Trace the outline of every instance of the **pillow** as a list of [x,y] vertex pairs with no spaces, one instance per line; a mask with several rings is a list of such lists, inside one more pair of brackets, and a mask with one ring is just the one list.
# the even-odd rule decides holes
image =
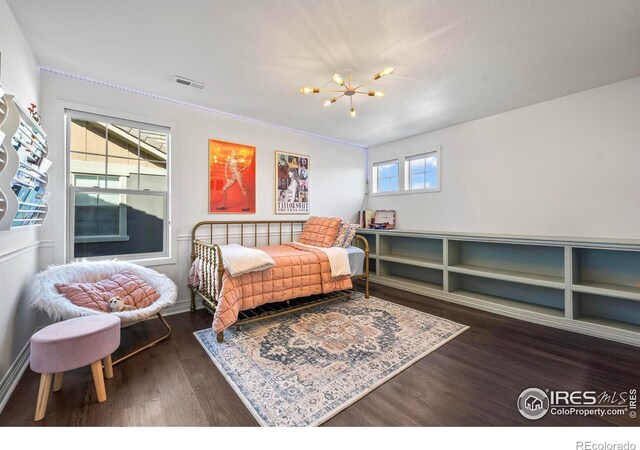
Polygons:
[[83,307],[103,312],[111,312],[107,301],[114,296],[120,296],[126,305],[134,306],[138,309],[145,308],[155,301],[160,297],[156,290],[139,277],[129,271],[123,271],[113,275],[109,278],[92,283],[60,283],[55,285],[58,292],[79,307]]
[[341,218],[331,218],[315,217],[315,216],[308,219],[300,236],[298,242],[308,245],[327,248],[332,246],[336,238],[341,221]]
[[348,228],[349,222],[345,223],[341,223],[337,234],[333,244],[334,247],[341,247],[344,241],[345,236],[348,230]]
[[345,234],[344,239],[341,245],[342,248],[347,248],[352,245],[351,244],[356,234],[359,227],[359,224],[349,224],[348,222],[346,229],[347,227]]

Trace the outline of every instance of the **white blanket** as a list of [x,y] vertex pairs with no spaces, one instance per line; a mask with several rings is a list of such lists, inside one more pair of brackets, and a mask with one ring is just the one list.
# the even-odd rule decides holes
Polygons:
[[268,254],[261,250],[241,246],[237,244],[219,246],[223,257],[224,265],[230,276],[236,277],[245,273],[260,271],[273,267],[275,264],[274,260]]
[[339,247],[327,247],[327,248],[311,246],[297,242],[296,244],[306,247],[314,248],[323,252],[328,257],[330,264],[332,277],[336,277],[348,275],[351,275],[348,253],[346,249]]

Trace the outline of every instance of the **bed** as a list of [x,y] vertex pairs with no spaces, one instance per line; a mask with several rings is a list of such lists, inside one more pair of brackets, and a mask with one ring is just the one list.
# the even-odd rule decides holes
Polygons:
[[[231,326],[240,327],[249,323],[307,308],[328,302],[350,297],[356,294],[351,281],[360,278],[364,279],[364,295],[369,298],[369,252],[368,241],[360,235],[354,236],[351,246],[346,249],[349,262],[349,274],[341,277],[331,277],[331,267],[323,252],[295,242],[302,232],[306,221],[203,221],[193,227],[191,236],[192,248],[191,253],[192,269],[198,272],[198,282],[190,282],[191,296],[191,312],[195,311],[196,296],[200,297],[204,306],[214,317],[212,327],[217,334],[217,342],[223,342],[225,329]],[[221,246],[235,243],[244,247],[257,248],[269,254],[276,263],[273,268],[232,277],[225,268]]]

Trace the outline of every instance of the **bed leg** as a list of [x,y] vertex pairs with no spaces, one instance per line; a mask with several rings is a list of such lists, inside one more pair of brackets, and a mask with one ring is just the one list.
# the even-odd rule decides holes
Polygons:
[[191,291],[191,299],[190,308],[190,312],[195,312],[195,292],[192,288]]
[[217,342],[219,343],[223,343],[224,339],[224,334],[223,332],[219,332],[218,334],[217,332]]

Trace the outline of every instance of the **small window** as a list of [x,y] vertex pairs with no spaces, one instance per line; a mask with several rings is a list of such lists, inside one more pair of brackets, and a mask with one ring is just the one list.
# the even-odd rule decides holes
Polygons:
[[71,217],[69,229],[70,237],[70,258],[117,256],[134,256],[138,257],[168,256],[168,148],[170,132],[169,128],[67,110],[67,145],[69,161],[69,206]]
[[394,192],[398,192],[399,170],[399,166],[398,161],[386,161],[388,162],[375,163],[373,166],[373,179],[374,183],[373,188],[373,193]]
[[426,153],[405,158],[405,190],[439,190],[440,187],[439,172],[438,168],[439,164],[438,151]]

